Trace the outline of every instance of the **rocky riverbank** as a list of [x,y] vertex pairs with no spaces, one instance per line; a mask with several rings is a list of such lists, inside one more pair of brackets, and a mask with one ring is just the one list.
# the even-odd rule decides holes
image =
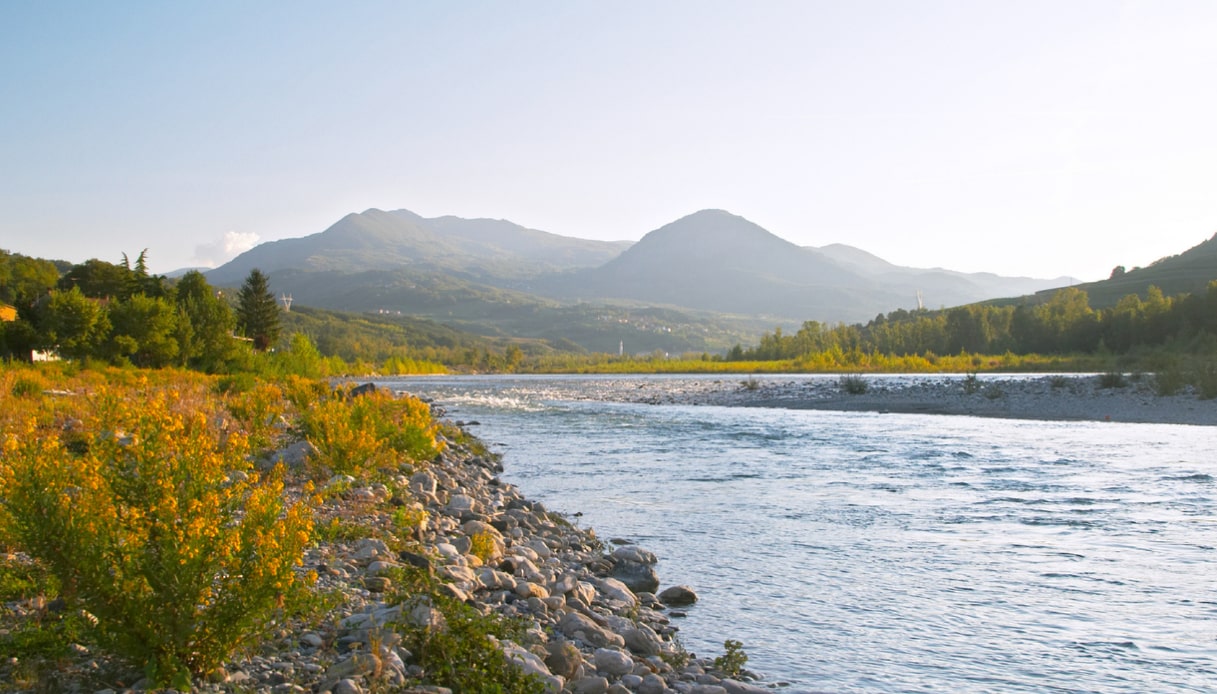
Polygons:
[[1033,376],[985,375],[977,377],[860,375],[839,378],[786,376],[728,377],[673,379],[618,378],[587,381],[568,393],[554,393],[556,399],[588,399],[659,404],[761,407],[847,411],[961,415],[1046,420],[1080,420],[1217,426],[1217,399],[1203,399],[1189,386],[1174,395],[1158,395],[1152,377],[1126,377],[1119,386],[1105,385],[1103,376]]
[[[745,681],[754,678],[746,670],[729,677],[710,659],[697,659],[684,651],[677,636],[680,610],[697,600],[693,590],[683,586],[661,586],[653,554],[622,539],[603,543],[591,529],[580,529],[498,478],[502,465],[474,439],[463,436],[423,469],[382,483],[360,485],[350,478],[334,478],[318,518],[319,540],[306,554],[301,570],[317,572],[316,593],[329,607],[324,616],[285,622],[250,654],[231,660],[207,682],[196,683],[196,691],[341,694],[395,691],[440,694],[450,690],[435,686],[409,686],[425,675],[406,635],[412,630],[444,631],[446,619],[430,599],[405,596],[396,583],[408,572],[427,575],[440,594],[464,603],[483,615],[511,618],[523,626],[519,641],[497,640],[497,647],[523,669],[545,681],[547,691],[586,694],[743,694],[770,690]],[[80,645],[56,682],[57,690],[106,694],[142,689],[138,675]],[[308,451],[303,442],[284,452],[287,461]],[[12,610],[46,610],[46,605],[13,605]]]

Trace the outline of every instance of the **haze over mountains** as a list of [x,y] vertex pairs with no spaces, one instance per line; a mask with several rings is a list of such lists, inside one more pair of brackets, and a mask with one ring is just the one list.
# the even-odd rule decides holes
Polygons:
[[[916,309],[919,295],[928,309],[1031,293],[1068,284],[1068,278],[1034,279],[896,266],[868,252],[838,243],[819,248],[799,247],[745,219],[721,210],[701,210],[649,233],[636,243],[592,241],[531,229],[503,220],[422,217],[407,210],[388,211],[372,209],[344,217],[323,233],[261,244],[207,274],[213,284],[236,287],[254,266],[269,274],[274,291],[289,293],[302,304],[352,311],[397,311],[449,321],[484,332],[532,337],[580,333],[556,323],[570,319],[573,306],[581,320],[619,321],[620,311],[665,311],[669,324],[721,322],[725,338],[737,333],[812,320],[831,323],[864,321],[897,308]],[[611,329],[568,338],[590,349],[616,348]],[[716,349],[715,339],[681,346],[685,349]],[[693,331],[710,334],[717,328],[709,323]],[[616,309],[592,317],[592,306]]]

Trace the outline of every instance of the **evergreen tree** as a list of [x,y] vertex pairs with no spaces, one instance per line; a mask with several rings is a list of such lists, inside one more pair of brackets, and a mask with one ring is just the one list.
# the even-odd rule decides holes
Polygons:
[[245,336],[252,339],[256,350],[264,351],[276,343],[280,334],[280,318],[278,304],[270,291],[267,277],[258,269],[254,267],[238,292],[237,325]]

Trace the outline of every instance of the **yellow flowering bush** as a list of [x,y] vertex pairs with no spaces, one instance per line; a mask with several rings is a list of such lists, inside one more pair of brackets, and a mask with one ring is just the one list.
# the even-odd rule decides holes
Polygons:
[[189,686],[191,676],[209,672],[275,618],[280,603],[300,582],[295,571],[311,533],[312,512],[306,503],[287,503],[280,471],[262,477],[251,468],[248,436],[239,429],[228,430],[223,406],[201,381],[181,380],[180,389],[160,384],[173,379],[158,376],[158,386],[139,379],[118,387],[101,386],[41,407],[35,398],[7,399],[0,415],[0,538],[42,561],[61,583],[63,597],[95,616],[100,637],[116,651],[143,666],[155,685]]
[[419,463],[431,458],[442,449],[442,443],[437,439],[438,425],[431,417],[429,407],[419,399],[409,396],[397,398],[383,389],[352,397],[347,389],[340,389],[301,411],[300,419],[305,436],[317,449],[319,454],[314,462],[320,475],[339,473],[362,477],[382,467],[396,467],[402,463]]

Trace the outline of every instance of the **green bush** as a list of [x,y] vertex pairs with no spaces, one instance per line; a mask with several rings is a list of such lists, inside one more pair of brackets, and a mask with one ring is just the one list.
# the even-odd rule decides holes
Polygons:
[[735,640],[726,640],[724,644],[725,654],[717,657],[713,661],[715,668],[728,677],[735,678],[740,676],[744,666],[748,660],[748,656],[743,650],[743,644]]
[[845,375],[840,378],[840,388],[845,392],[851,395],[858,395],[865,394],[869,389],[869,385],[867,381],[859,375]]
[[[447,687],[458,693],[491,692],[497,694],[540,694],[546,691],[545,683],[534,675],[528,675],[504,654],[497,642],[508,639],[518,644],[527,644],[526,622],[483,614],[475,608],[437,591],[436,581],[423,570],[411,567],[392,573],[397,601],[403,601],[404,616],[397,628],[416,665],[422,669],[421,684]],[[409,617],[414,611],[425,612],[429,607],[436,618],[422,620]]]
[[1107,372],[1099,376],[1099,387],[1103,389],[1122,388],[1127,386],[1127,382],[1124,375],[1119,372]]

